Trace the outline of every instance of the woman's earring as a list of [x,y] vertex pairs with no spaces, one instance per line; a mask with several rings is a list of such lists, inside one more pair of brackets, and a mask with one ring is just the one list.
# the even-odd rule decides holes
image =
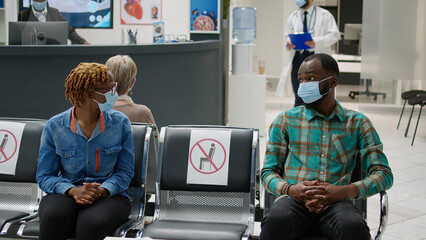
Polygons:
[[130,89],[129,94],[132,95],[133,93],[132,89]]

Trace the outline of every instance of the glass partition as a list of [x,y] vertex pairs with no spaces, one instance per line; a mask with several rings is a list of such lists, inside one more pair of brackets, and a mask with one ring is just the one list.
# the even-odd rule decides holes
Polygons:
[[[372,79],[360,83],[360,89],[365,92],[368,86],[369,91],[374,93],[370,97],[363,95],[359,97],[359,102],[365,102],[379,104],[400,104],[401,95],[402,91],[421,88],[422,79],[424,75],[416,74],[421,67],[418,62],[426,53],[426,51],[421,52],[420,49],[424,49],[424,34],[425,30],[418,31],[419,25],[423,25],[423,22],[419,21],[419,16],[422,12],[419,6],[424,4],[419,1],[377,0],[364,1],[363,14],[361,79]],[[375,101],[374,92],[387,94],[385,98],[380,94]]]

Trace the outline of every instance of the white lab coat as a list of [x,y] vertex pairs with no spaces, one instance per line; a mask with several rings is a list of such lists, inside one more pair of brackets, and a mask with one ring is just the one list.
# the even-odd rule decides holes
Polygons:
[[[311,21],[316,23],[309,30],[313,30],[312,37],[315,42],[314,53],[326,53],[331,55],[332,53],[331,45],[335,44],[340,38],[340,33],[334,18],[329,11],[317,6],[313,6],[316,8],[316,14],[313,12],[313,17]],[[299,9],[291,14],[288,19],[286,28],[284,32],[284,36],[286,40],[285,45],[289,40],[288,35],[297,32],[303,32],[303,28],[302,15],[304,11],[303,9]],[[286,83],[291,67],[293,58],[295,54],[295,50],[291,50],[283,68],[277,88],[276,95],[281,97],[284,96]],[[317,19],[315,21],[315,14]]]

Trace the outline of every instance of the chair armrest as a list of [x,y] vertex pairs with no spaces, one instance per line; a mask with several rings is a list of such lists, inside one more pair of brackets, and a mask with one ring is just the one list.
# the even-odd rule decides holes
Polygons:
[[14,224],[22,221],[26,222],[31,220],[37,217],[38,217],[38,212],[34,212],[36,213],[33,213],[24,217],[14,220],[9,221],[5,223],[3,228],[1,230],[0,235],[4,235],[7,234],[8,230],[9,230],[10,226]]
[[120,233],[119,231],[118,237],[126,237],[127,233],[127,232],[136,227],[142,224],[144,220],[143,221],[143,217],[142,219],[135,221],[133,221],[124,225],[125,226],[121,226]]
[[254,222],[250,222],[241,239],[244,240],[249,240],[253,233],[254,227]]
[[27,226],[27,224],[34,222],[38,222],[37,226],[38,224],[39,226],[39,219],[37,218],[38,216],[34,218],[33,218],[28,221],[25,221],[27,222],[21,224],[19,227],[17,232],[16,235],[20,237],[24,237],[24,230]]
[[389,208],[388,201],[388,196],[386,192],[384,191],[382,192],[380,192],[380,221],[376,236],[375,235],[375,240],[380,240],[387,226],[388,218],[388,212]]

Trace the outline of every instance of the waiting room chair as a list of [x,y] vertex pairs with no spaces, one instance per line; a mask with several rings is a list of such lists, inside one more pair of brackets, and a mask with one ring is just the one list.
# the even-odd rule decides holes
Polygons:
[[[388,208],[389,206],[388,201],[388,197],[386,191],[378,193],[380,194],[380,213],[379,226],[375,237],[373,238],[376,240],[380,240],[386,228],[388,219]],[[320,233],[319,229],[311,229],[311,231],[307,231],[305,235],[297,240],[327,240],[327,238]],[[352,175],[351,181],[354,182],[363,179],[366,174],[362,171],[360,162],[358,158]],[[361,214],[366,221],[367,217],[367,199],[358,199],[354,201],[354,205],[360,210]],[[266,215],[269,210],[274,202],[276,197],[265,190],[265,206],[264,215]]]
[[424,93],[418,94],[409,98],[408,99],[408,104],[413,106],[410,114],[410,116],[406,130],[404,136],[407,137],[411,121],[415,106],[418,105],[420,106],[419,114],[418,117],[414,133],[411,145],[412,147],[413,145],[417,131],[418,126],[420,118],[422,113],[422,109],[423,107],[426,103],[426,92]]
[[399,129],[400,124],[405,108],[407,102],[409,98],[416,96],[420,94],[426,94],[426,91],[422,90],[411,90],[409,91],[404,92],[401,94],[401,98],[404,99],[404,102],[400,117],[398,122],[397,129]]
[[[156,239],[192,239],[197,240],[248,239],[254,229],[255,173],[256,153],[259,139],[258,130],[252,129],[215,126],[170,126],[161,128],[159,144],[159,152],[157,164],[157,179],[156,208],[153,222],[145,226],[137,233],[136,238],[145,237]],[[216,141],[211,132],[223,131],[230,132],[229,159],[229,165],[227,185],[193,184],[186,182],[194,174],[188,174],[189,169],[193,168],[197,171],[201,170],[200,162],[205,158],[210,160],[210,170],[213,159],[220,155],[220,151],[226,152],[224,147],[212,150],[214,144],[208,145],[210,149],[205,149],[198,162],[192,163],[196,158],[192,151],[198,143],[190,147],[192,131],[201,130],[206,134],[206,140]],[[196,150],[201,151],[202,147]],[[214,171],[205,174],[213,173]]]
[[[146,169],[149,167],[143,166],[152,161],[148,158],[156,158],[155,151],[150,151],[157,149],[157,142],[152,140],[158,134],[155,126],[148,124],[132,123],[132,129],[134,141],[135,159],[135,174],[130,184],[129,189],[131,204],[131,212],[127,221],[122,224],[114,231],[109,235],[114,236],[125,237],[128,231],[143,223],[145,207],[145,191],[144,185],[146,181]],[[39,234],[39,223],[38,219],[22,224],[18,230],[17,235],[21,237],[37,237]]]
[[[0,140],[2,149],[6,149],[5,146],[14,142],[4,130],[13,131],[10,129],[5,129],[5,123],[20,123],[25,124],[19,149],[17,162],[16,166],[15,175],[0,174],[0,237],[8,237],[13,234],[9,230],[13,224],[23,221],[27,221],[38,217],[38,207],[42,196],[42,192],[39,188],[35,180],[40,139],[45,124],[45,120],[26,119],[0,118]],[[5,160],[6,151],[4,153],[1,160]],[[9,141],[1,141],[7,137]],[[0,162],[0,168],[3,166]]]

